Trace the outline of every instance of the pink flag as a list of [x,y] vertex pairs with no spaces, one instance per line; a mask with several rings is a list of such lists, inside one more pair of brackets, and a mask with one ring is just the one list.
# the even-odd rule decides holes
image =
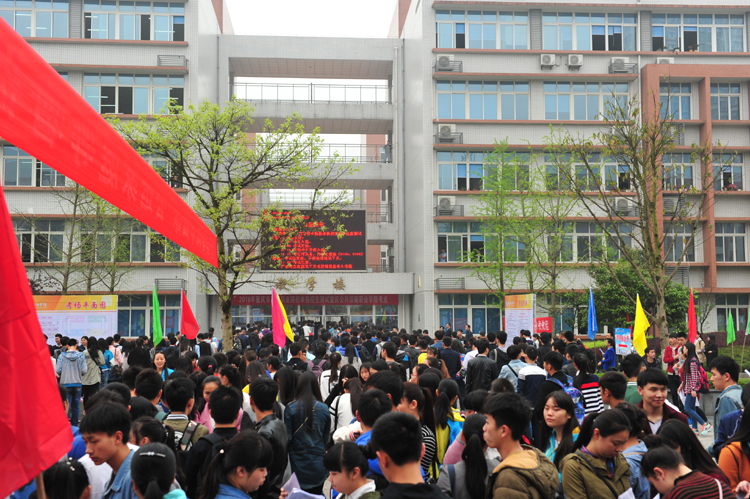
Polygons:
[[690,296],[688,316],[689,342],[694,343],[697,336],[697,324],[696,313],[692,287],[690,291]]
[[283,305],[274,288],[272,291],[272,323],[274,343],[282,349],[286,344],[287,339],[292,342],[295,340]]

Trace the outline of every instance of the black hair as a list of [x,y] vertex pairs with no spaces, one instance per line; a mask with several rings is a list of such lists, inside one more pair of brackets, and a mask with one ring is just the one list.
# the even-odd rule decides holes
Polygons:
[[389,413],[393,410],[393,406],[386,393],[378,389],[372,389],[363,393],[359,399],[358,412],[359,418],[364,426],[373,427],[378,418],[385,414]]
[[163,381],[161,375],[156,372],[156,370],[148,368],[150,369],[143,369],[136,378],[135,383],[135,389],[136,395],[145,397],[149,400],[153,400],[158,397],[163,385]]
[[497,427],[505,425],[511,430],[511,436],[513,440],[520,441],[531,420],[532,410],[527,401],[524,397],[516,393],[504,393],[500,394],[491,394],[485,401],[483,411],[486,416],[491,416],[494,420]]
[[624,356],[621,362],[621,369],[624,374],[628,379],[633,378],[638,376],[644,363],[643,358],[637,354],[630,354],[625,356]]
[[499,331],[497,334],[497,339],[501,344],[505,344],[505,343],[507,340],[507,333],[504,331]]
[[140,492],[144,499],[161,499],[171,488],[177,469],[177,463],[173,451],[163,443],[149,443],[136,450],[131,460],[131,477],[135,488]]
[[[579,425],[575,411],[575,404],[570,395],[563,390],[555,390],[548,395],[545,401],[545,407],[550,398],[561,409],[565,410],[570,417],[563,428],[560,442],[555,450],[553,462],[559,470],[561,465],[562,459],[573,451],[574,442],[573,435],[574,430],[579,427]],[[546,424],[546,420],[543,417],[540,425],[541,437],[541,442],[540,450],[546,451],[549,444],[552,433],[552,429]]]
[[575,344],[567,344],[564,349],[566,355],[570,356],[572,360],[579,352],[579,347]]
[[132,422],[142,417],[154,418],[158,414],[158,409],[153,405],[151,401],[141,396],[136,396],[131,399],[129,406],[129,412]]
[[114,403],[119,404],[126,408],[128,407],[121,395],[118,392],[110,390],[102,390],[94,395],[89,399],[85,405],[84,409],[87,411],[100,404],[105,403]]
[[242,382],[242,378],[239,371],[235,366],[231,365],[225,365],[220,368],[218,372],[219,376],[225,376],[230,385],[240,390],[243,388]]
[[417,401],[417,410],[420,415],[420,421],[423,426],[427,426],[434,434],[436,430],[433,404],[433,398],[429,390],[414,383],[408,382],[404,384],[404,394],[403,398],[408,402]]
[[573,342],[575,338],[574,335],[573,331],[568,330],[563,333],[563,335],[566,341],[571,342]]
[[644,351],[644,355],[647,355],[651,351],[655,350],[654,347],[650,346],[646,346]]
[[635,437],[641,440],[644,435],[643,431],[648,421],[647,416],[644,410],[640,409],[636,405],[626,402],[622,402],[616,406],[615,409],[623,412],[629,420],[631,428],[630,437]]
[[491,384],[491,393],[498,393],[515,392],[515,387],[513,383],[509,380],[505,378],[498,378],[493,380]]
[[578,450],[585,446],[589,445],[595,429],[597,429],[602,437],[607,437],[623,431],[631,432],[630,422],[624,412],[613,409],[609,409],[602,412],[589,414],[584,420],[580,428],[579,436],[574,445],[574,451]]
[[520,346],[516,345],[511,346],[507,348],[507,353],[508,357],[512,360],[518,358],[521,353],[523,353],[523,351]]
[[399,377],[399,376],[390,371],[380,371],[371,375],[366,382],[366,388],[376,388],[381,390],[390,396],[392,403],[394,407],[398,405],[403,397],[403,390],[404,392],[403,382]]
[[74,338],[69,338],[67,342],[67,346],[76,346],[77,342],[78,341]]
[[175,371],[180,371],[185,372],[189,377],[194,371],[191,359],[186,356],[180,356],[177,361]]
[[279,384],[267,377],[259,377],[252,381],[250,385],[249,392],[252,402],[259,410],[264,412],[272,410],[275,402],[276,402],[279,391]]
[[560,371],[562,369],[564,362],[564,358],[562,354],[556,351],[550,351],[544,357],[542,362],[547,363],[556,371]]
[[658,385],[667,387],[669,385],[669,381],[666,374],[660,369],[647,369],[639,374],[637,380],[637,387],[644,388],[648,384],[652,383]]
[[642,457],[641,464],[641,470],[644,477],[651,478],[655,477],[654,469],[656,467],[667,470],[674,470],[678,468],[680,464],[685,464],[682,456],[675,450],[664,445],[660,445],[649,449],[647,453]]
[[360,449],[358,445],[353,442],[340,442],[332,446],[326,453],[323,462],[326,469],[330,472],[342,472],[351,473],[355,468],[359,468],[361,477],[366,476],[369,469],[369,464],[367,458]]
[[130,390],[135,390],[136,379],[138,375],[143,369],[142,367],[138,366],[131,366],[123,372],[122,379],[122,383],[126,385]]
[[454,400],[459,396],[459,388],[457,383],[451,379],[444,379],[440,381],[437,391],[438,395],[435,401],[434,412],[436,424],[436,428],[443,428],[447,426],[449,417]]
[[426,388],[430,393],[434,402],[437,398],[437,391],[440,384],[442,378],[438,376],[433,372],[429,372],[428,373],[429,369],[419,376],[417,381],[420,387]]
[[464,401],[464,406],[466,410],[471,410],[478,413],[482,412],[483,405],[485,400],[489,395],[488,391],[482,389],[478,389],[471,392],[465,396]]
[[579,371],[577,375],[574,380],[574,386],[580,390],[582,385],[587,382],[590,376],[590,366],[588,358],[584,353],[578,353],[573,357],[573,361],[575,366]]
[[616,372],[605,372],[599,379],[599,386],[602,390],[607,389],[616,400],[624,400],[627,389],[628,380],[622,373]]
[[123,399],[124,403],[126,406],[130,405],[131,393],[129,388],[125,384],[118,382],[111,382],[101,389],[101,391],[113,391],[119,394]]
[[715,368],[722,375],[729,373],[732,380],[736,383],[739,380],[740,366],[735,360],[728,356],[718,356],[709,364],[709,371]]
[[614,348],[615,346],[615,342],[614,338],[607,338],[606,341],[606,343],[610,346]]
[[163,396],[167,404],[172,412],[184,412],[189,402],[194,399],[196,386],[194,382],[187,378],[180,378],[166,383],[163,390]]
[[239,412],[242,407],[243,399],[242,393],[234,387],[230,386],[220,386],[211,393],[209,401],[209,408],[211,416],[217,424],[231,424],[236,420]]
[[291,368],[284,366],[279,369],[275,374],[274,378],[279,386],[279,402],[285,406],[289,405],[296,397],[296,389],[297,379],[295,373]]
[[525,351],[525,355],[527,359],[532,361],[536,361],[538,356],[538,352],[537,348],[532,346],[528,346]]
[[300,409],[305,415],[305,424],[307,431],[312,431],[314,420],[313,415],[316,402],[322,402],[321,398],[320,387],[315,374],[310,371],[305,371],[299,377],[297,381],[295,402],[300,404]]
[[[676,419],[664,421],[657,433],[665,445],[675,448],[679,446],[682,457],[686,465],[694,471],[699,471],[705,474],[714,473],[719,473],[723,474],[690,427],[685,423]],[[732,442],[731,438],[727,443]]]
[[213,356],[203,356],[198,359],[197,365],[200,370],[208,375],[214,375],[218,368],[218,363]]
[[489,346],[489,342],[487,339],[481,338],[475,342],[475,345],[479,354],[485,353],[488,350]]
[[130,415],[125,407],[120,404],[114,403],[103,403],[95,406],[84,415],[79,428],[81,434],[105,433],[112,437],[116,432],[121,432],[123,445],[128,444],[131,422]]
[[62,499],[79,498],[90,484],[88,476],[83,465],[77,460],[68,459],[65,461],[57,462],[43,472],[43,478],[48,499]]
[[220,484],[228,484],[227,475],[233,472],[239,467],[244,467],[249,474],[259,468],[265,467],[273,461],[273,450],[268,440],[253,430],[246,430],[241,432],[221,447],[220,451],[215,455],[211,461],[201,487],[202,493],[198,499],[212,499],[218,495]]
[[[682,348],[684,348],[686,352],[686,356],[683,367],[683,374],[687,377],[691,370],[692,359],[695,359],[697,364],[700,365],[700,362],[697,357],[694,344],[689,342],[684,344]],[[684,334],[683,332],[678,334]]]
[[396,466],[402,466],[408,463],[417,463],[421,461],[423,440],[419,421],[410,414],[395,412],[391,412],[378,418],[372,430],[369,446],[371,453],[368,457],[373,458],[376,451],[383,451],[393,461]]
[[280,358],[277,356],[271,355],[267,360],[267,365],[272,368],[275,370],[273,371],[278,371],[282,366]]
[[[487,463],[484,453],[486,443],[483,436],[483,428],[487,418],[482,414],[472,414],[466,418],[462,430],[464,440],[466,444],[462,452],[462,459],[465,464],[465,480],[463,485],[471,497],[483,497],[488,470]],[[453,491],[454,496],[457,491]]]
[[541,344],[544,345],[548,345],[551,341],[552,337],[551,333],[545,332],[544,332],[539,335]]

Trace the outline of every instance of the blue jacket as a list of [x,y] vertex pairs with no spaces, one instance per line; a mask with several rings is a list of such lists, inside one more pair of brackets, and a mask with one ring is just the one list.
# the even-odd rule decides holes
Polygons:
[[138,499],[133,489],[130,468],[132,458],[135,451],[130,449],[130,452],[119,468],[118,472],[114,475],[114,479],[110,479],[105,486],[105,490],[101,499]]
[[719,396],[716,402],[716,406],[714,416],[714,426],[718,428],[722,418],[731,412],[741,410],[743,406],[741,398],[742,392],[742,387],[739,385],[733,385],[724,389]]
[[71,427],[73,434],[74,438],[71,450],[68,452],[67,456],[72,459],[77,460],[83,457],[86,453],[86,445],[85,443],[78,427]]
[[636,445],[631,447],[623,451],[623,455],[630,466],[631,473],[630,478],[630,484],[636,499],[650,499],[650,484],[647,478],[642,474],[641,467],[641,463],[643,456],[648,450],[645,444],[641,441]]
[[302,488],[311,488],[319,486],[324,483],[329,474],[323,465],[323,458],[326,452],[326,441],[330,433],[331,419],[329,408],[321,402],[315,402],[313,413],[313,427],[312,431],[307,430],[306,423],[306,412],[299,401],[294,401],[287,406],[284,412],[284,420],[289,440],[288,452],[292,470],[296,475]]
[[743,413],[742,409],[737,411],[731,412],[722,418],[719,424],[716,438],[713,444],[708,448],[708,452],[718,460],[719,455],[727,440],[733,436],[739,428]]
[[521,369],[522,369],[528,365],[525,362],[519,359],[512,359],[508,365],[504,365],[500,373],[499,378],[504,378],[512,381],[516,390],[518,389],[518,375]]
[[220,484],[218,493],[214,499],[248,499],[249,496],[241,490],[229,485],[225,484]]
[[601,362],[602,368],[605,371],[612,367],[615,367],[616,363],[616,356],[614,348],[609,348],[605,351]]

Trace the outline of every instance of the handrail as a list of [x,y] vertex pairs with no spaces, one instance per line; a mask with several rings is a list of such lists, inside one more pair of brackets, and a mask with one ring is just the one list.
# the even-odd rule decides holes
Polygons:
[[[351,210],[366,210],[366,223],[393,223],[393,203],[382,203],[380,204],[353,204],[342,207],[342,211]],[[292,202],[287,203],[280,201],[277,203],[267,203],[259,202],[244,206],[246,211],[261,211],[265,208],[270,207],[277,207],[281,209],[298,210],[310,210],[310,203]]]
[[322,103],[390,103],[390,88],[385,85],[345,85],[323,84],[287,84],[265,83],[234,83],[230,88],[230,94],[240,100],[267,102],[299,102]]

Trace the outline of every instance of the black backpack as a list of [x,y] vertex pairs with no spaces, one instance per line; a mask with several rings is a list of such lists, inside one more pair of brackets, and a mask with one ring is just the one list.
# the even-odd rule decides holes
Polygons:
[[163,352],[165,356],[166,362],[166,366],[170,369],[175,370],[177,362],[179,358],[179,349],[175,346],[168,346]]
[[190,421],[185,429],[181,438],[178,443],[176,453],[181,469],[185,469],[187,462],[189,451],[192,446],[191,443],[193,436],[199,425],[200,424],[194,421]]
[[211,450],[207,453],[206,458],[201,467],[199,475],[201,477],[206,476],[211,462],[223,447],[225,443],[232,439],[226,439],[214,432],[200,438],[201,440],[205,440],[211,443]]
[[211,350],[211,346],[208,342],[201,341],[198,345],[200,353],[200,357],[211,356],[212,354]]
[[507,353],[498,348],[496,348],[489,353],[489,358],[493,360],[497,363],[499,369],[502,370],[502,367],[510,363],[510,359]]
[[356,348],[359,354],[361,362],[372,362],[372,357],[370,351],[362,345],[357,345]]

